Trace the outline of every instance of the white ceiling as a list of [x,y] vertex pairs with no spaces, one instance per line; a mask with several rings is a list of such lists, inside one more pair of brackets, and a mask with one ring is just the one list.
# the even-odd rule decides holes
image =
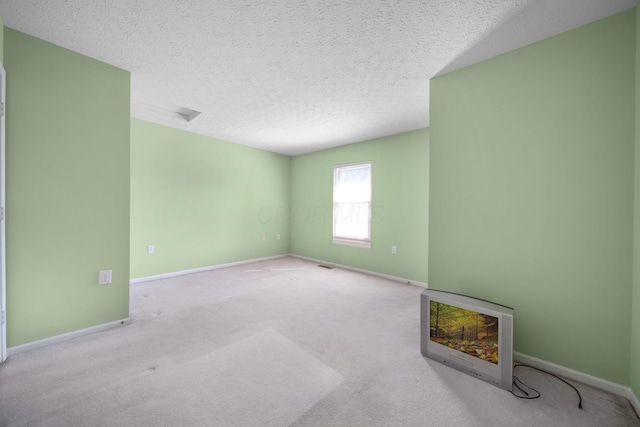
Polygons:
[[[132,90],[131,116],[237,143],[290,155],[294,155],[413,130],[429,126],[429,78],[451,71],[631,8],[638,0],[382,0],[368,1],[343,0],[0,0],[0,14],[6,26],[130,71]],[[174,112],[186,108],[203,112],[190,122]]]

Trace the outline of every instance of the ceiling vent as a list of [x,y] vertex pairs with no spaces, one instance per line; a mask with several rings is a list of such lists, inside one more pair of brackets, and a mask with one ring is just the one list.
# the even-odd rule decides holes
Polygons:
[[131,109],[142,110],[151,112],[165,116],[168,116],[185,120],[190,122],[202,113],[202,112],[188,108],[175,105],[162,105],[152,104],[148,102],[135,99],[131,99]]
[[177,113],[182,116],[184,117],[187,122],[191,122],[194,119],[199,115],[201,114],[201,112],[184,107],[177,112]]

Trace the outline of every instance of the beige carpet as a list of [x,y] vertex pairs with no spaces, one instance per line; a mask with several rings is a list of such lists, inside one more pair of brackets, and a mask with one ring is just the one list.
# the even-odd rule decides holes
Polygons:
[[583,410],[578,409],[575,392],[560,382],[536,372],[519,371],[518,377],[543,393],[540,399],[526,401],[513,397],[510,393],[423,358],[419,350],[419,288],[339,269],[327,270],[297,258],[282,259],[133,285],[131,289],[132,325],[12,356],[0,369],[0,427],[20,426],[640,426],[640,422],[626,399],[576,383],[583,396]]

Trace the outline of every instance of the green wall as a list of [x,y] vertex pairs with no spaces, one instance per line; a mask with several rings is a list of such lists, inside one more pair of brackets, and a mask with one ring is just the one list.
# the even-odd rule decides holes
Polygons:
[[635,11],[628,11],[431,80],[431,126],[429,284],[431,288],[462,292],[498,302],[515,308],[515,350],[519,352],[621,384],[629,384],[631,308],[634,154]]
[[2,20],[0,16],[0,62],[3,62],[4,54],[4,25]]
[[636,48],[635,55],[636,63],[635,76],[636,80],[635,89],[635,194],[634,227],[633,287],[632,310],[631,355],[631,387],[634,392],[636,397],[640,400],[640,32],[638,29],[640,25],[640,8],[636,7],[635,11],[636,21]]
[[[7,195],[6,235],[7,241],[7,343],[8,347],[129,317],[129,285],[129,73],[5,27],[4,36],[4,64],[7,70],[6,165]],[[113,270],[113,284],[98,286],[99,270]]]
[[[290,157],[223,141],[139,120],[131,119],[131,279],[289,253],[289,228],[287,216],[278,213],[286,213],[289,205]],[[147,253],[147,245],[155,245],[155,254]],[[276,239],[278,232],[282,239]]]
[[[298,156],[292,159],[291,182],[291,253],[376,272],[423,282],[427,280],[428,196],[429,131],[425,129]],[[336,165],[372,160],[372,248],[368,249],[332,244],[332,213],[333,169]],[[397,255],[391,253],[391,245],[397,246]]]

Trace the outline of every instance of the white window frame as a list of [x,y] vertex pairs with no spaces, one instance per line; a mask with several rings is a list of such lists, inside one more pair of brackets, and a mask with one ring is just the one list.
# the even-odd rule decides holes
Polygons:
[[[371,234],[372,212],[372,174],[373,172],[372,161],[364,161],[360,162],[340,165],[334,167],[333,207],[333,224],[332,243],[369,249],[371,248]],[[364,165],[368,165],[370,171],[369,176],[370,195],[369,200],[355,200],[350,202],[336,201],[336,189],[338,182],[338,174],[341,169],[360,167]],[[367,223],[368,221],[367,228],[368,238],[356,238],[336,235],[336,224],[338,216],[339,206],[343,203],[363,203],[368,204]]]

